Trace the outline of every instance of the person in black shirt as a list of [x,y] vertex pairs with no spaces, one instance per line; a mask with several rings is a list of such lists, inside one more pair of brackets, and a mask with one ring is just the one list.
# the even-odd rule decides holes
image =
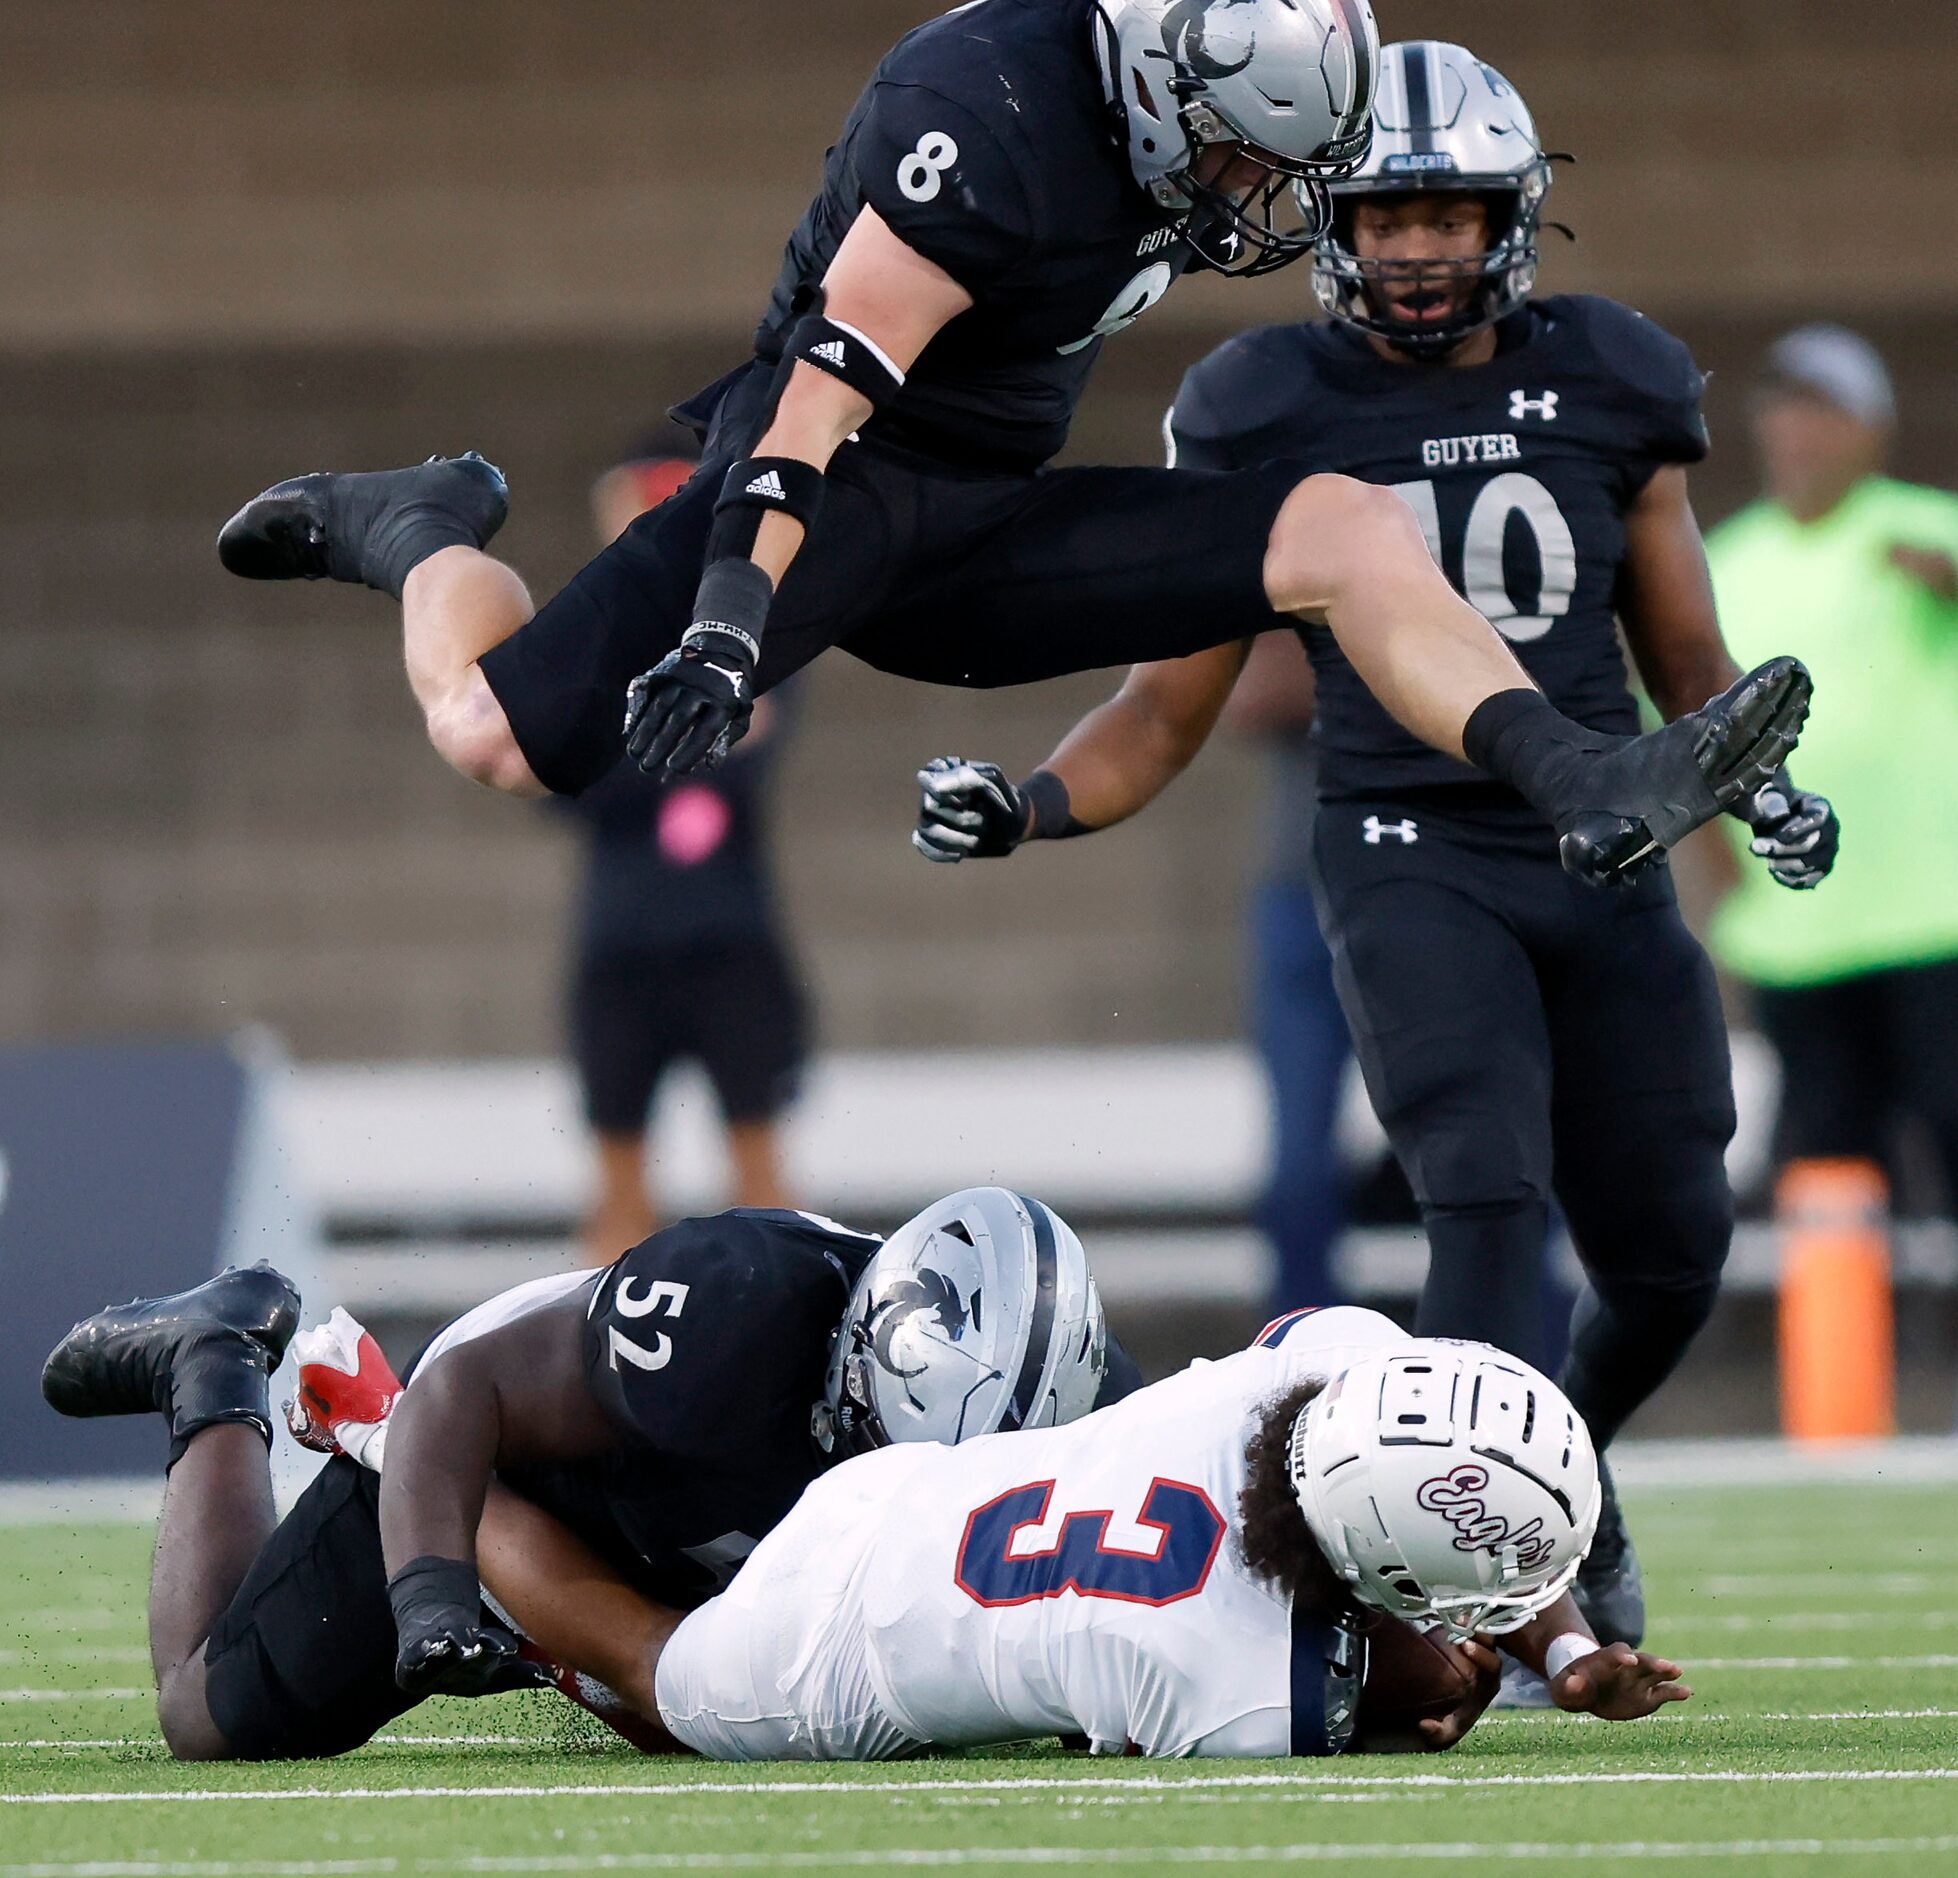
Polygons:
[[836,643],[881,669],[933,683],[990,687],[1189,652],[1252,635],[1285,616],[1325,623],[1388,711],[1423,741],[1511,780],[1556,826],[1572,870],[1602,882],[1710,817],[1786,751],[1806,711],[1807,674],[1775,660],[1695,721],[1638,741],[1596,735],[1549,704],[1495,633],[1436,573],[1405,507],[1360,482],[1279,463],[1219,476],[1172,469],[1050,468],[1104,339],[1139,319],[1192,266],[1252,274],[1305,256],[1327,213],[1326,188],[1365,156],[1379,46],[1366,0],[977,0],[907,34],[880,65],[828,156],[821,192],[793,236],[751,360],[679,410],[704,438],[705,472],[536,610],[519,577],[483,552],[507,509],[502,474],[475,455],[407,470],[298,477],[255,497],[220,533],[224,565],[247,578],[331,578],[373,586],[403,600],[407,671],[435,747],[466,776],[517,793],[582,791],[628,753],[653,774],[683,774],[719,760],[746,729],[755,698]]
[[[767,852],[766,805],[792,695],[784,689],[758,707],[755,729],[726,765],[706,774],[666,781],[621,764],[578,797],[556,799],[585,832],[585,857],[575,919],[569,1030],[596,1149],[600,1191],[583,1228],[589,1262],[606,1263],[656,1228],[656,1199],[646,1189],[645,1138],[649,1107],[666,1070],[681,1059],[698,1060],[713,1083],[725,1126],[733,1205],[776,1208],[788,1203],[777,1125],[797,1086],[807,1047],[807,1012],[778,917]],[[602,537],[608,542],[683,486],[697,464],[660,440],[599,478],[593,497]]]
[[[1417,1331],[1533,1348],[1549,1203],[1560,1200],[1588,1274],[1564,1384],[1602,1449],[1673,1368],[1712,1308],[1733,1220],[1722,1155],[1734,1124],[1726,1037],[1712,971],[1656,866],[1614,895],[1593,894],[1558,870],[1541,810],[1511,787],[1413,739],[1380,706],[1331,635],[1310,631],[1320,763],[1313,855],[1318,911],[1369,1093],[1419,1201],[1433,1254]],[[1458,46],[1419,41],[1387,49],[1367,172],[1338,190],[1338,214],[1316,269],[1331,323],[1269,327],[1231,341],[1189,372],[1167,423],[1176,461],[1224,471],[1280,456],[1391,488],[1411,509],[1450,580],[1499,630],[1554,705],[1595,732],[1629,736],[1638,722],[1617,638],[1620,619],[1651,697],[1676,722],[1735,677],[1717,621],[1685,470],[1706,453],[1700,375],[1682,343],[1622,305],[1589,296],[1530,300],[1548,168],[1524,103],[1500,75]],[[1118,698],[1084,721],[1049,760],[1081,833],[1125,818],[1163,789],[1200,748],[1237,677],[1242,647],[1135,670]],[[1039,776],[1017,789],[994,766],[941,759],[926,770],[918,845],[933,860],[1006,852],[1026,836]],[[1828,805],[1782,778],[1740,806],[1811,884],[1828,870],[1835,839]],[[1644,1626],[1636,1564],[1612,1501],[1582,1581],[1599,1634],[1635,1644]]]
[[1134,1363],[1110,1340],[1081,1242],[1048,1207],[998,1188],[980,1188],[933,1203],[885,1242],[809,1213],[740,1210],[667,1228],[599,1273],[571,1272],[520,1285],[457,1319],[424,1351],[386,1422],[385,1474],[338,1455],[275,1524],[266,1454],[271,1428],[267,1383],[298,1323],[298,1294],[268,1265],[229,1271],[179,1296],[115,1307],[77,1325],[47,1359],[43,1394],[65,1415],[165,1413],[174,1441],[151,1590],[150,1623],[164,1739],[178,1759],[307,1758],[345,1753],[431,1693],[485,1694],[542,1680],[480,1592],[500,1549],[521,1548],[542,1515],[648,1600],[683,1611],[709,1599],[833,1460],[896,1440],[949,1439],[1070,1421],[1141,1386]]

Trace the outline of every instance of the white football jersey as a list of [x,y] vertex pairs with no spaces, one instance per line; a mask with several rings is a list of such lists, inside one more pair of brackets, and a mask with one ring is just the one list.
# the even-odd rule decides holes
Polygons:
[[1246,1567],[1233,1530],[1247,1472],[1244,1451],[1267,1402],[1309,1376],[1329,1376],[1406,1334],[1377,1312],[1338,1307],[1279,1319],[1250,1350],[1190,1369],[1066,1428],[991,1436],[945,1451],[902,1451],[860,1585],[869,1674],[894,1721],[914,1738],[954,1747],[1055,1734],[1084,1734],[1098,1753],[1263,1756],[1336,1753],[1350,1739],[1362,1665],[1358,1640],[1338,1627],[1293,1620],[1288,1597]]

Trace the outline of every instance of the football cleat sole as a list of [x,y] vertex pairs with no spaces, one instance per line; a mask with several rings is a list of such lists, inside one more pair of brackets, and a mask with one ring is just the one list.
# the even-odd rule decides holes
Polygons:
[[[1809,712],[1813,680],[1799,660],[1783,656],[1756,668],[1705,707],[1639,743],[1651,747],[1651,769],[1668,761],[1675,774],[1638,780],[1638,792],[1654,795],[1654,804],[1634,815],[1601,810],[1577,814],[1559,837],[1560,858],[1568,873],[1593,885],[1621,882],[1659,858],[1688,834],[1754,793],[1778,771],[1796,746]],[[1656,740],[1669,738],[1672,748],[1662,750]]]

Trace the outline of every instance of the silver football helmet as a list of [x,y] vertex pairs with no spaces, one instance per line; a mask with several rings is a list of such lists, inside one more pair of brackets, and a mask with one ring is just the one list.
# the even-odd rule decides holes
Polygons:
[[[1325,185],[1350,173],[1366,152],[1380,43],[1368,0],[1096,0],[1095,21],[1106,91],[1137,179],[1161,208],[1188,213],[1188,235],[1202,262],[1222,272],[1248,275],[1271,271],[1308,253],[1331,213]],[[1228,192],[1196,178],[1205,151],[1232,146],[1269,172],[1255,187]]]
[[1291,1434],[1290,1473],[1308,1527],[1323,1553],[1361,1602],[1411,1622],[1440,1622],[1453,1636],[1514,1630],[1556,1601],[1571,1584],[1595,1534],[1602,1503],[1598,1464],[1587,1426],[1554,1383],[1530,1366],[1486,1344],[1421,1339],[1397,1345],[1347,1368],[1301,1411]]
[[1000,1187],[967,1189],[936,1202],[891,1234],[856,1284],[832,1352],[824,1400],[816,1405],[812,1429],[825,1454],[850,1455],[909,1440],[954,1444],[987,1433],[1067,1424],[1091,1412],[1106,1370],[1106,1328],[1102,1304],[1079,1239],[1052,1209]]
[[[1518,308],[1535,288],[1539,264],[1538,233],[1553,174],[1525,101],[1502,74],[1457,44],[1411,40],[1386,47],[1372,110],[1373,138],[1366,160],[1350,178],[1332,185],[1332,223],[1318,246],[1313,279],[1319,301],[1334,318],[1421,356],[1443,353]],[[1361,260],[1353,245],[1353,209],[1358,200],[1423,192],[1467,193],[1483,198],[1489,208],[1491,247],[1473,259],[1400,262]],[[1392,316],[1379,291],[1385,269],[1393,279],[1461,300],[1454,313],[1414,329]]]

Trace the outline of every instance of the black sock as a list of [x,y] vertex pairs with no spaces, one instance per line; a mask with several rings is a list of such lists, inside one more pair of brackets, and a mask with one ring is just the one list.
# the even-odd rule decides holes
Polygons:
[[[352,578],[400,600],[407,578],[416,566],[440,550],[453,545],[478,546],[477,533],[464,521],[437,504],[424,501],[408,501],[386,511],[369,531],[343,544],[336,536],[329,536],[329,550],[339,578]],[[348,563],[345,573],[338,570],[341,562]]]
[[1463,741],[1468,760],[1497,780],[1509,784],[1551,822],[1591,805],[1577,799],[1575,786],[1585,767],[1582,758],[1609,750],[1623,740],[1587,730],[1564,715],[1541,692],[1529,687],[1494,693],[1475,709],[1464,728]]

